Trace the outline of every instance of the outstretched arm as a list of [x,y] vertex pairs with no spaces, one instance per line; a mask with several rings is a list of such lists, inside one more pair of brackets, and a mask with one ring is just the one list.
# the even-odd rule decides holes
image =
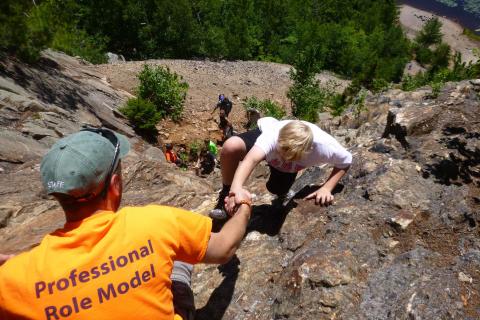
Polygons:
[[334,197],[331,193],[341,178],[345,175],[349,168],[349,167],[342,169],[334,167],[329,177],[323,186],[316,191],[307,196],[305,199],[315,199],[315,204],[320,205],[328,205],[332,203],[334,199]]
[[212,115],[214,113],[217,108],[219,108],[219,104],[217,103],[211,113]]
[[212,263],[223,264],[228,262],[237,250],[245,234],[247,225],[251,212],[251,196],[249,192],[245,190],[240,190],[236,195],[235,199],[241,199],[236,202],[237,210],[233,217],[223,226],[220,232],[216,233],[212,233],[210,238],[205,256],[202,262],[205,263]]
[[[257,146],[253,146],[251,150],[247,154],[236,169],[232,183],[230,188],[231,194],[235,194],[239,191],[243,189],[244,184],[256,166],[265,158],[265,154],[262,149]],[[228,213],[232,213],[235,206],[235,202],[237,202],[241,199],[234,199],[234,196],[230,196],[226,198],[226,203],[225,207]]]
[[245,182],[255,167],[260,162],[265,159],[265,154],[262,149],[257,146],[253,146],[249,152],[246,155],[239,165],[235,172],[231,187],[230,189],[235,192],[242,189]]

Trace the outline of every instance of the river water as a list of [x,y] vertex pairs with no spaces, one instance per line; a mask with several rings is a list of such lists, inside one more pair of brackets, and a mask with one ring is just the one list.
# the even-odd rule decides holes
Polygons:
[[444,16],[458,23],[464,27],[470,29],[480,36],[480,18],[474,15],[463,10],[462,6],[453,7],[449,7],[441,3],[434,0],[414,0],[416,1],[408,0],[396,0],[400,4],[406,4],[416,8],[434,13],[440,16]]

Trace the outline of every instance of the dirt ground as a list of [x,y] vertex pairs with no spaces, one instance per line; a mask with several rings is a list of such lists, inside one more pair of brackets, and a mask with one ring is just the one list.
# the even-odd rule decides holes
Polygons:
[[[235,130],[242,131],[246,116],[242,103],[244,99],[250,96],[255,96],[261,99],[270,99],[278,103],[288,110],[289,102],[285,94],[290,84],[288,73],[291,68],[287,65],[257,62],[229,62],[225,61],[221,62],[177,60],[150,60],[145,62],[153,65],[162,65],[182,76],[189,86],[184,108],[183,118],[178,124],[168,120],[161,121],[158,126],[160,137],[163,141],[170,141],[176,144],[188,144],[196,140],[209,138],[214,141],[221,137],[218,127],[218,110],[213,112],[219,94],[224,93],[233,103],[233,108],[229,118],[233,122]],[[138,82],[137,75],[141,70],[144,62],[125,62],[127,63],[93,66],[98,71],[106,75],[109,82],[115,87],[123,89],[133,94]]]
[[[480,49],[480,42],[474,41],[463,35],[463,27],[457,23],[443,17],[437,16],[443,25],[441,30],[444,35],[444,41],[450,45],[452,49],[462,54],[463,61],[468,62],[473,61],[477,61],[479,57],[475,57],[472,50],[475,48]],[[402,5],[400,8],[400,22],[407,35],[408,38],[413,39],[418,31],[421,30],[426,21],[436,15],[407,5]]]

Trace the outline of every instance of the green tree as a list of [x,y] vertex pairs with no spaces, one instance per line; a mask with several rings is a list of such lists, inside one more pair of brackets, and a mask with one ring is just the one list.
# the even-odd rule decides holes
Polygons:
[[428,47],[435,44],[439,44],[442,40],[442,36],[441,29],[442,24],[437,17],[428,20],[425,24],[422,29],[416,37],[415,40],[418,44],[424,47]]
[[150,136],[156,136],[158,132],[157,133],[156,125],[162,116],[157,110],[155,106],[151,101],[145,100],[141,98],[134,98],[128,100],[125,106],[119,108],[119,111],[123,113],[129,120],[133,124],[134,128],[141,133],[144,133]]

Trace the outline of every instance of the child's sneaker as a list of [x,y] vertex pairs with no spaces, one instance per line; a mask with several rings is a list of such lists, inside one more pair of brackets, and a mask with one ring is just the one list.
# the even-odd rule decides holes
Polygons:
[[225,202],[225,198],[227,197],[228,193],[229,192],[224,192],[220,191],[217,201],[217,203],[214,209],[210,210],[209,215],[212,219],[223,220],[227,218],[227,214],[224,208]]
[[227,218],[227,214],[225,210],[220,208],[218,208],[210,210],[209,215],[212,219],[221,220],[223,220]]

